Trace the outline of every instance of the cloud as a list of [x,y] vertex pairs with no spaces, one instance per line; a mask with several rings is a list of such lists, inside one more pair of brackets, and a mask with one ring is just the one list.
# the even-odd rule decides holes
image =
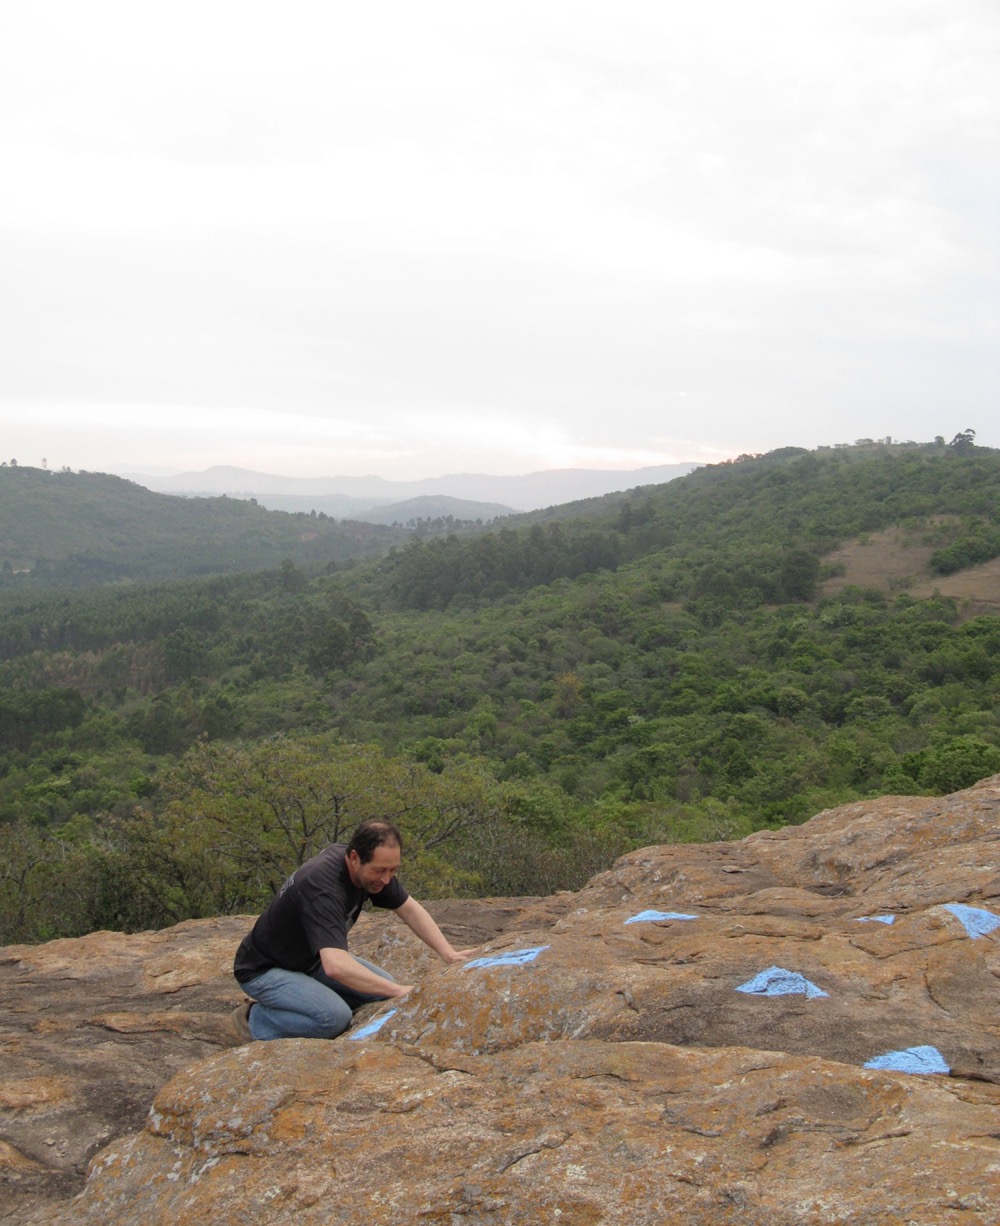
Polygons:
[[[346,7],[303,1],[287,7],[213,0],[160,8],[99,0],[85,6],[39,0],[5,9],[0,22],[0,321],[12,355],[0,377],[0,400],[126,404],[194,407],[203,422],[248,408],[281,420],[385,422],[387,436],[418,416],[427,428],[398,451],[422,464],[459,437],[538,467],[552,456],[649,456],[669,437],[699,455],[884,434],[925,437],[974,424],[988,443],[997,395],[997,51],[1000,17],[986,0],[764,0],[754,7],[723,0],[686,8],[643,2],[484,6],[436,1]],[[363,462],[390,456],[376,439]],[[440,433],[433,422],[465,423]]]

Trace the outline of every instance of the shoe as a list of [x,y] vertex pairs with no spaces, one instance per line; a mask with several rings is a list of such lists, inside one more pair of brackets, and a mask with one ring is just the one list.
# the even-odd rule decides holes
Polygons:
[[253,1002],[248,1000],[235,1009],[231,1016],[232,1025],[240,1042],[248,1043],[254,1040],[249,1025],[249,1015]]

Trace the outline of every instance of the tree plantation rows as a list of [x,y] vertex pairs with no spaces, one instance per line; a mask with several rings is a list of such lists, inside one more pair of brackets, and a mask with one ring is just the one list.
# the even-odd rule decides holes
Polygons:
[[408,835],[406,882],[423,895],[546,893],[576,886],[623,851],[644,843],[728,838],[805,819],[825,807],[880,793],[947,793],[1000,770],[1000,617],[940,592],[918,599],[890,585],[830,587],[833,548],[891,525],[943,576],[963,549],[981,565],[999,532],[1000,453],[970,445],[802,453],[792,450],[702,470],[676,481],[508,521],[478,535],[412,542],[375,561],[308,569],[288,560],[275,569],[156,583],[49,590],[31,586],[0,595],[0,941],[36,940],[106,927],[133,929],[260,907],[296,863],[367,815],[391,815]]

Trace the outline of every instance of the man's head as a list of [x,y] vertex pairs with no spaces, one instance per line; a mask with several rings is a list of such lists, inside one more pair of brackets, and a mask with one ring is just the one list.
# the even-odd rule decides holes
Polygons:
[[345,864],[353,885],[370,893],[377,893],[392,880],[399,868],[402,852],[403,842],[401,833],[392,822],[378,820],[364,821],[356,827],[349,842],[345,858]]

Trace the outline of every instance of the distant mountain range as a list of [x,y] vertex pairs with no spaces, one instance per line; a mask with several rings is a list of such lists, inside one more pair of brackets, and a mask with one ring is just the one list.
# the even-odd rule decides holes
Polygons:
[[[452,510],[456,517],[489,520],[506,513],[530,511],[648,485],[663,484],[701,467],[693,462],[626,470],[598,470],[576,469],[550,470],[512,476],[466,473],[407,481],[370,476],[292,477],[224,466],[166,476],[122,471],[118,474],[155,492],[191,496],[219,496],[253,499],[270,510],[323,512],[335,518],[350,518],[383,523],[409,519],[416,513],[410,499],[432,499],[440,509],[440,499],[459,499],[463,505]],[[393,514],[397,503],[404,504],[405,514]]]

